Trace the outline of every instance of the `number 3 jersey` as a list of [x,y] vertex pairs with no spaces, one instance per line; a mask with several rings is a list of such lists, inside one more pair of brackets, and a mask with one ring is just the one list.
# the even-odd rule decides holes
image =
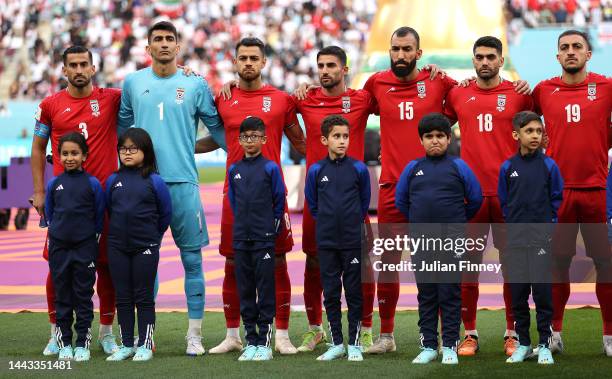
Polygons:
[[418,132],[418,124],[422,117],[433,112],[442,112],[444,99],[451,88],[458,83],[449,77],[442,79],[438,76],[433,80],[429,79],[430,71],[420,71],[414,80],[406,82],[400,82],[390,70],[375,73],[367,81],[363,87],[376,99],[380,116],[382,173],[378,182],[382,183],[397,183],[404,168],[409,162],[425,155]]
[[35,117],[36,121],[34,135],[44,139],[50,139],[53,158],[54,177],[60,175],[64,170],[60,162],[60,155],[57,149],[60,138],[67,133],[76,132],[83,134],[88,144],[89,152],[83,168],[102,183],[118,168],[117,151],[117,118],[122,90],[116,89],[94,87],[90,96],[85,98],[74,98],[65,89],[45,98],[41,103]]
[[574,85],[567,84],[557,77],[540,82],[534,89],[532,94],[537,112],[543,114],[549,141],[547,153],[558,164],[565,183],[565,188],[606,188],[608,151],[608,136],[611,124],[612,98],[612,80],[602,75],[588,72],[586,79],[581,83]]
[[496,88],[486,89],[480,89],[475,81],[471,81],[467,87],[455,87],[449,93],[446,99],[444,113],[451,120],[458,121],[461,133],[461,157],[475,173],[481,185],[484,196],[497,196],[499,172],[501,164],[515,154],[518,148],[518,143],[513,139],[512,134],[513,129],[512,120],[515,114],[522,111],[533,109],[533,102],[530,96],[517,93],[514,88],[512,82],[503,80]]

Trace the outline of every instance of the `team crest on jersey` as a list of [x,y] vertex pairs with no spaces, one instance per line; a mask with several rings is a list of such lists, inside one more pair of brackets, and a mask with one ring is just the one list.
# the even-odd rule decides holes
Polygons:
[[264,112],[269,112],[271,109],[271,105],[272,101],[271,97],[265,96],[263,97],[262,110]]
[[90,106],[92,113],[92,114],[94,117],[98,117],[100,114],[100,107],[98,101],[99,100],[90,100]]
[[426,96],[426,88],[425,83],[424,81],[421,81],[417,82],[417,89],[418,97],[421,98],[425,98]]
[[175,102],[178,104],[182,104],[184,100],[185,89],[183,88],[177,88],[176,91],[176,95]]
[[505,110],[506,102],[506,95],[498,95],[497,100],[497,109],[500,113],[501,112]]
[[589,83],[588,86],[588,94],[587,98],[591,101],[595,100],[596,98],[596,83]]
[[350,113],[351,109],[351,104],[350,97],[346,96],[344,97],[342,97],[342,109],[344,113]]

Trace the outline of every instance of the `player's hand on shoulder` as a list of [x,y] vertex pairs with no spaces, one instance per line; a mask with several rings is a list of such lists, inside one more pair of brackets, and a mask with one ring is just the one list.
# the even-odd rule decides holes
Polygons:
[[447,75],[447,73],[438,66],[435,64],[428,64],[423,67],[424,70],[429,71],[430,71],[430,80],[434,80],[437,75],[439,74],[441,79],[444,79]]
[[239,81],[235,79],[233,79],[223,85],[218,94],[218,96],[223,98],[224,100],[228,100],[232,98],[231,89],[234,87],[238,87],[239,83]]
[[531,93],[531,89],[528,82],[524,80],[518,80],[513,82],[514,88],[515,86],[515,91],[520,94],[528,95]]
[[302,83],[295,89],[294,94],[298,100],[302,100],[306,99],[308,91],[315,89],[320,87],[319,86],[311,84],[306,83]]
[[471,82],[476,80],[476,78],[475,76],[471,76],[471,77],[464,79],[458,83],[458,86],[463,87],[467,87],[470,83]]

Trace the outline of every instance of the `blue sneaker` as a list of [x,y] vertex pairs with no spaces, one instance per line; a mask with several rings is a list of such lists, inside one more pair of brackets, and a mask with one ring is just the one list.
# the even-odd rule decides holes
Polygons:
[[64,361],[68,361],[73,360],[74,356],[72,347],[69,345],[64,347],[59,350],[58,360]]
[[135,361],[147,361],[152,359],[153,357],[153,351],[143,346],[139,346],[136,350],[135,354],[132,360]]
[[118,350],[119,350],[120,346],[116,344],[115,336],[112,334],[107,334],[98,339],[99,346],[100,345],[101,346],[105,354],[109,355],[112,354]]
[[528,358],[532,354],[532,350],[531,346],[520,345],[515,351],[506,361],[506,363],[517,363],[522,362]]
[[458,364],[458,357],[457,353],[454,349],[447,347],[442,347],[442,364]]
[[420,354],[411,362],[414,364],[427,364],[437,359],[438,354],[437,350],[430,348],[422,348],[422,350]]
[[348,345],[348,361],[363,361],[363,357],[361,347],[362,346]]
[[542,345],[539,346],[538,357],[538,364],[554,364],[554,360],[552,356],[552,353],[550,349]]
[[126,360],[132,357],[135,353],[135,348],[131,347],[120,346],[120,348],[115,352],[106,358],[106,361],[121,361]]
[[340,345],[331,345],[326,352],[318,357],[317,356],[317,360],[322,361],[329,361],[341,358],[345,356],[346,352],[345,348],[343,344],[338,344]]
[[90,359],[90,350],[84,347],[76,347],[74,351],[74,360],[77,362],[89,361]]
[[58,354],[60,350],[56,339],[55,336],[51,336],[43,352],[43,355],[47,356],[56,355]]
[[238,361],[248,361],[253,360],[253,358],[257,352],[258,348],[254,345],[247,345],[243,350],[243,352],[239,358],[238,357]]
[[252,359],[250,360],[255,361],[268,361],[273,359],[272,349],[270,347],[264,346],[258,346],[256,351]]

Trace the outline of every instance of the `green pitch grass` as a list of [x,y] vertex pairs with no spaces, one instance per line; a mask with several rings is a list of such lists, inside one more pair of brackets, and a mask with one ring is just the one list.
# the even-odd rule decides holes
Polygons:
[[203,167],[198,169],[200,183],[208,183],[223,182],[225,179],[225,167],[209,166],[211,167]]
[[[131,362],[105,362],[103,354],[96,345],[92,350],[92,361],[85,363],[72,363],[72,371],[45,370],[41,372],[29,371],[8,371],[9,361],[38,360],[50,360],[41,354],[49,332],[46,315],[41,313],[0,314],[0,377],[67,375],[83,378],[103,377],[140,378],[164,377],[267,378],[277,377],[292,378],[368,378],[377,379],[389,377],[436,378],[440,377],[485,378],[507,377],[518,378],[544,377],[548,378],[571,377],[609,378],[612,374],[612,358],[604,357],[602,350],[600,313],[596,309],[567,310],[564,337],[566,352],[561,355],[555,355],[556,364],[551,367],[541,367],[534,361],[512,365],[504,363],[502,334],[505,323],[503,311],[479,311],[478,315],[481,349],[476,357],[461,358],[457,367],[446,367],[438,362],[423,366],[412,365],[410,361],[418,354],[417,312],[399,312],[396,321],[396,339],[398,351],[381,356],[365,356],[365,361],[352,363],[345,360],[330,362],[318,362],[314,359],[325,350],[321,347],[313,353],[303,353],[296,356],[281,356],[276,354],[272,362],[236,362],[240,353],[232,353],[220,356],[188,357],[184,355],[185,343],[186,313],[159,313],[155,338],[158,349],[152,361],[143,363]],[[204,320],[205,345],[208,349],[221,341],[225,334],[223,314],[219,313],[207,313]],[[291,338],[295,345],[299,343],[300,335],[307,323],[305,314],[294,312],[291,321]],[[94,336],[97,336],[97,325],[94,325]]]

